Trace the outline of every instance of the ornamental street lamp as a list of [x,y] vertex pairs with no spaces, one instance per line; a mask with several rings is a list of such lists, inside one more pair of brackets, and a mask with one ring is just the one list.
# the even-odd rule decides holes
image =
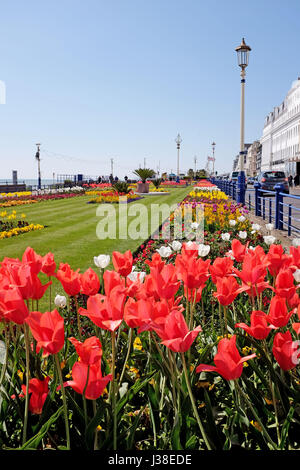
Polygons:
[[245,70],[248,65],[249,57],[249,53],[251,49],[245,42],[243,37],[241,44],[235,49],[237,53],[238,60],[238,64],[241,68],[241,104],[240,127],[240,143],[239,166],[239,172],[237,186],[237,202],[243,204],[245,203],[245,183],[244,160],[245,153],[244,140],[244,112],[245,90]]
[[216,143],[214,142],[210,145],[212,145],[213,157],[213,178],[215,175],[215,149]]
[[38,143],[36,144],[37,148],[37,151],[35,157],[38,163],[38,189],[41,189],[41,179],[40,162],[40,143]]
[[177,139],[176,137],[175,141],[177,145],[177,177],[179,178],[180,171],[179,170],[179,159],[180,145],[182,141],[180,134],[178,132]]

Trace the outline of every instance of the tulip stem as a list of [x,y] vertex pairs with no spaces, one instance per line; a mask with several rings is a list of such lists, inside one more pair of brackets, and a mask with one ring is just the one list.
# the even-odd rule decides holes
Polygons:
[[80,319],[79,309],[78,305],[77,296],[75,295],[74,297],[76,309],[77,317],[77,324],[78,328],[79,336],[80,341],[82,341],[82,335]]
[[186,364],[184,353],[181,353],[182,362],[188,391],[192,405],[192,406],[196,420],[205,443],[208,450],[212,450],[212,448],[207,437],[202,423],[198,413],[195,401],[193,395],[189,378],[189,376]]
[[127,352],[123,367],[119,380],[117,390],[118,390],[122,383],[123,377],[126,369],[126,365],[128,361],[129,356],[131,351],[133,335],[133,330],[131,327],[129,333],[128,337]]
[[112,389],[112,398],[113,420],[113,450],[117,450],[117,420],[116,399],[116,388],[115,371],[116,349],[116,342],[115,331],[111,331],[112,347],[112,383],[111,381]]
[[26,366],[26,385],[25,402],[24,419],[22,444],[24,445],[27,439],[28,414],[29,398],[29,377],[30,369],[29,371],[30,353],[29,336],[28,329],[28,325],[24,323],[24,334],[25,344]]
[[66,396],[64,387],[62,374],[60,366],[59,355],[58,353],[54,355],[55,357],[55,361],[61,388],[64,412],[65,426],[67,445],[67,450],[70,450],[70,435],[69,430],[68,413]]
[[262,430],[262,432],[266,439],[273,448],[275,450],[277,450],[277,447],[269,435],[266,429],[261,421],[252,404],[245,392],[243,391],[238,382],[238,380],[235,380],[235,385],[240,394],[248,405],[251,411]]
[[6,324],[4,324],[5,342],[5,355],[4,362],[2,366],[1,372],[0,383],[0,388],[4,379],[7,367],[8,359],[9,345],[10,335],[10,331]]
[[85,424],[87,426],[88,417],[87,416],[87,403],[85,395],[88,384],[89,378],[90,369],[90,365],[88,365],[87,373],[87,377],[84,389],[83,390],[83,404],[84,408]]

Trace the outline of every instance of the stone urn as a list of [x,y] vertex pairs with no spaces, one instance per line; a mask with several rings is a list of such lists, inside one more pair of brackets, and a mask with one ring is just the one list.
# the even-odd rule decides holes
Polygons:
[[148,182],[142,183],[144,182],[138,182],[137,185],[137,193],[149,193],[149,184]]

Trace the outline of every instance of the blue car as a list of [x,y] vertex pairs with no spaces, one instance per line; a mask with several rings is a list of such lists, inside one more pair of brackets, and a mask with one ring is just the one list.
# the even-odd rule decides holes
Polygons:
[[271,171],[265,171],[260,173],[257,180],[261,185],[261,189],[263,190],[270,191],[274,191],[274,189],[275,185],[281,183],[284,187],[283,192],[289,194],[289,188],[288,179],[283,171],[269,170]]

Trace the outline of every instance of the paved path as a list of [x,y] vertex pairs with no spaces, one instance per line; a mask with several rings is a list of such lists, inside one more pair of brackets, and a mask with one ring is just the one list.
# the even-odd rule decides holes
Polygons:
[[[292,226],[293,224],[292,235],[294,237],[300,237],[300,186],[295,188],[291,188],[290,195],[294,195],[299,196],[299,199],[295,199],[291,197],[285,196],[283,202],[288,205],[292,204],[295,209],[292,209]],[[261,200],[262,208],[262,218],[268,223],[271,219],[274,224],[275,210],[275,200],[274,196],[266,196]],[[254,203],[254,195],[253,186],[249,185],[246,192],[246,202],[247,208],[249,203],[249,194],[251,199],[250,202],[253,209]],[[288,207],[283,205],[284,222],[287,223],[288,219]],[[284,225],[284,230],[287,231],[287,225]]]

